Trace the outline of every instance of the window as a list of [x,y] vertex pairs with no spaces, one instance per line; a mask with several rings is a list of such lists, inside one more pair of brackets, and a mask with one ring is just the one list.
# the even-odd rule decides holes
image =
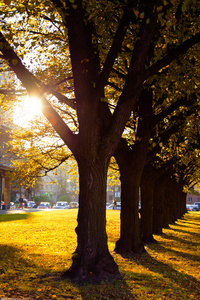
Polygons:
[[188,202],[192,202],[192,197],[188,197]]

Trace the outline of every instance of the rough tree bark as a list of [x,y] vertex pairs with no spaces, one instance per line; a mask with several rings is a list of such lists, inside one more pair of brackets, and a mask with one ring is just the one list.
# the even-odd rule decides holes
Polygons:
[[139,102],[139,117],[136,136],[136,141],[132,149],[127,145],[125,141],[121,141],[120,145],[115,152],[115,157],[119,167],[121,184],[121,217],[120,238],[116,244],[115,251],[122,253],[126,253],[130,252],[139,253],[144,252],[144,246],[141,240],[140,233],[139,206],[139,190],[142,173],[146,160],[146,156],[148,151],[149,141],[153,126],[152,99],[152,92],[146,89],[141,94]]
[[119,274],[118,268],[108,250],[106,228],[106,213],[105,209],[106,203],[106,189],[107,167],[104,161],[99,158],[95,163],[87,157],[85,160],[78,160],[80,179],[79,209],[78,216],[78,225],[76,229],[78,246],[73,257],[73,262],[71,268],[63,275],[74,279],[78,279],[82,278],[84,280],[85,277],[93,279],[97,278],[100,280],[104,278],[108,278],[113,276]]
[[120,171],[121,187],[121,215],[120,238],[116,244],[115,251],[119,253],[129,253],[131,252],[140,253],[144,251],[144,247],[141,241],[140,235],[139,216],[138,208],[139,202],[139,187],[140,181],[139,174],[137,174],[137,170],[135,167],[135,160],[133,160],[132,152],[128,155],[124,156],[123,152],[123,158],[117,159],[118,155],[115,156],[117,160],[119,167]]

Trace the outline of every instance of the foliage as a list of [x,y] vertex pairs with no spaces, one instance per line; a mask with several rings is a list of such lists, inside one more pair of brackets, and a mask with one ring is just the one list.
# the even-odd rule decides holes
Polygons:
[[50,199],[48,195],[41,195],[39,196],[35,196],[35,202],[38,202],[36,203],[41,202],[50,202]]
[[[68,26],[66,20],[68,13],[64,16],[66,7],[61,0],[60,6],[54,1],[32,1],[24,2],[20,0],[14,2],[8,1],[1,1],[3,21],[1,25],[2,31],[7,39],[12,42],[12,46],[25,65],[37,78],[36,82],[48,95],[48,100],[54,108],[62,117],[73,132],[78,132],[79,126],[76,113],[72,104],[76,101],[75,97],[75,88],[70,57],[68,33]],[[40,118],[29,124],[29,128],[13,132],[12,151],[17,155],[17,159],[12,160],[17,171],[15,180],[19,175],[26,185],[35,184],[35,176],[39,173],[55,167],[67,159],[70,154],[69,149],[61,142],[59,137],[44,118]],[[166,0],[156,4],[157,21],[155,34],[145,64],[145,68],[148,72],[165,57],[169,57],[177,45],[199,32],[199,24],[197,18],[199,10],[199,5],[190,1],[170,1]],[[161,110],[175,98],[184,93],[188,94],[198,87],[199,53],[198,46],[193,46],[193,48],[172,63],[168,62],[160,68],[158,75],[147,79],[147,83],[154,87],[156,95],[154,101],[159,103],[158,98],[167,94],[164,104],[155,107],[155,112]],[[109,108],[113,112],[122,92],[131,62],[131,58],[140,36],[140,30],[142,22],[146,21],[146,25],[154,21],[148,17],[148,10],[145,3],[136,1],[132,10],[131,23],[124,27],[128,27],[121,47],[115,54],[115,60],[105,87],[104,96],[101,100],[109,103]],[[92,31],[94,52],[94,56],[99,55],[98,62],[101,73],[114,38],[124,8],[128,1],[104,1],[97,3],[93,1],[83,1],[84,22]],[[5,85],[7,92],[11,90],[20,102],[21,92],[14,93],[14,86]],[[75,12],[79,9],[74,1],[70,1],[68,10],[71,4]],[[134,139],[132,130],[125,136],[130,140]],[[3,59],[2,70],[9,70]],[[19,85],[25,95],[26,91],[17,82],[16,89]],[[19,162],[19,152],[23,158]],[[132,118],[133,128],[136,119]],[[12,22],[13,16],[17,22]],[[88,73],[89,68],[83,72]],[[80,62],[83,66],[84,59]],[[96,82],[92,82],[95,88]],[[149,6],[154,5],[152,1]],[[55,93],[62,93],[62,96]]]
[[191,299],[195,300],[200,299],[200,278],[199,267],[200,239],[199,235],[200,223],[200,212],[188,212],[183,219],[179,220],[168,228],[164,230],[164,234],[154,236],[158,243],[146,247],[146,253],[140,256],[123,257],[113,252],[115,243],[119,236],[119,227],[120,211],[107,210],[107,231],[109,248],[119,266],[122,277],[109,283],[102,281],[99,285],[89,284],[81,286],[60,277],[63,271],[70,266],[71,259],[70,255],[76,248],[76,235],[74,231],[76,224],[77,210],[59,211],[0,215],[1,224],[0,239],[1,246],[0,257],[0,296],[11,298],[58,299],[62,300],[69,298],[89,300],[90,299],[134,299],[141,300],[145,299],[158,300],[171,299],[184,300]]
[[[55,149],[59,148],[59,163],[65,161],[68,155],[68,147],[78,162],[80,179],[80,203],[77,234],[79,243],[68,276],[83,276],[98,273],[98,278],[109,273],[117,274],[118,269],[108,252],[105,231],[105,213],[103,209],[105,198],[106,175],[108,163],[118,145],[129,117],[134,114],[133,121],[136,129],[138,104],[144,86],[153,84],[154,79],[158,81],[160,74],[167,74],[167,81],[171,83],[170,70],[174,74],[173,66],[180,78],[189,79],[181,73],[181,69],[187,70],[186,58],[189,62],[188,66],[197,61],[200,38],[198,18],[199,14],[199,4],[192,5],[193,1],[189,0],[143,1],[87,1],[83,0],[63,1],[31,1],[25,2],[18,0],[14,2],[6,1],[1,12],[2,20],[0,36],[0,45],[1,57],[4,68],[8,66],[17,76],[20,81],[19,86],[24,86],[30,96],[38,96],[42,104],[42,111],[47,120],[47,128],[50,123],[53,128],[50,137],[56,132],[56,144]],[[34,140],[29,143],[26,153],[27,144],[19,145],[26,154],[23,158],[27,166],[23,169],[29,177],[37,173],[43,163],[41,155],[37,165],[28,161],[29,155],[40,155],[41,149],[37,149],[38,142],[37,137],[46,133],[45,126],[36,124]],[[45,162],[52,170],[57,164],[56,150],[51,155],[51,147],[47,147],[53,162],[49,159]],[[186,79],[183,83],[182,93],[189,89],[190,85],[185,84]],[[173,99],[173,92],[164,102],[164,106]],[[198,69],[194,68],[191,73],[196,74]],[[192,83],[192,89],[197,85]],[[162,84],[159,89],[163,91]],[[182,91],[178,91],[179,97]],[[33,135],[30,129],[29,134]],[[154,98],[159,101],[159,97]],[[91,226],[93,230],[91,236]]]
[[67,195],[62,195],[64,196],[60,196],[57,200],[57,202],[62,201],[67,201],[69,204],[71,201],[71,200],[69,196]]

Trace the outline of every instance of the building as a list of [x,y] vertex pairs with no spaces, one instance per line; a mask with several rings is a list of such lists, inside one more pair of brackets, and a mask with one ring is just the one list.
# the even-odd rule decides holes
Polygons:
[[189,194],[188,192],[186,199],[186,204],[191,204],[192,205],[196,202],[200,202],[200,195]]
[[[72,201],[78,202],[79,187],[77,166],[75,162],[69,160],[65,166],[59,167],[56,170],[56,175],[54,171],[49,173],[45,176],[41,178],[38,183],[38,187],[36,184],[35,196],[43,195],[47,195],[52,202],[56,202],[59,197],[64,195],[68,195]],[[121,186],[116,184],[111,186],[108,179],[107,188],[107,197],[106,202],[112,203],[113,198],[120,202],[121,192]]]
[[10,161],[10,154],[6,154],[6,143],[8,142],[9,138],[9,127],[1,123],[0,124],[0,209],[2,200],[4,200],[4,207],[2,208],[9,208],[10,204],[11,188],[10,190],[9,178],[6,173],[12,169],[12,167]]

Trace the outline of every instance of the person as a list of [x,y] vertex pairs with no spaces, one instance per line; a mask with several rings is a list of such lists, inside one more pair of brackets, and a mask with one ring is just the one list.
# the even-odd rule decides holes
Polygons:
[[113,202],[113,209],[116,209],[116,199],[114,197]]
[[23,198],[21,196],[19,199],[19,204],[18,208],[22,208],[23,210]]

